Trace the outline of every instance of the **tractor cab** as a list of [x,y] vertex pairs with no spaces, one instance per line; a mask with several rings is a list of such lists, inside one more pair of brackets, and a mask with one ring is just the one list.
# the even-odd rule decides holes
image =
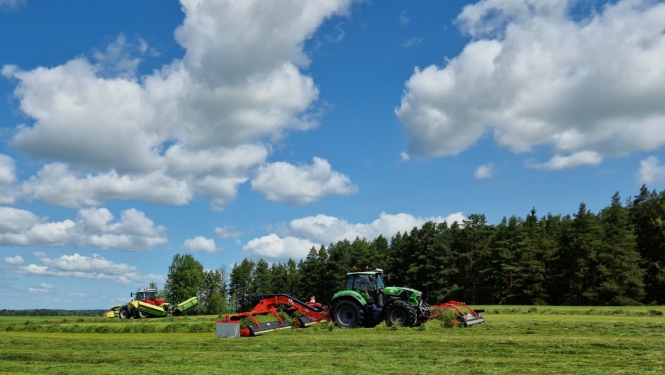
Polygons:
[[145,290],[140,290],[134,293],[129,293],[135,300],[140,301],[146,303],[159,305],[163,304],[163,300],[157,299],[156,294],[156,289],[143,289]]
[[382,275],[382,270],[377,269],[376,271],[357,272],[347,273],[349,277],[347,281],[346,290],[352,290],[358,293],[370,304],[374,304],[375,302],[383,292],[385,285],[381,275]]

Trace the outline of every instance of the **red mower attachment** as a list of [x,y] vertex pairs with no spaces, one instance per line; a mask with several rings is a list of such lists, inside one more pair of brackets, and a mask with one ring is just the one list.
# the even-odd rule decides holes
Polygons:
[[482,317],[483,310],[474,310],[464,303],[455,301],[451,301],[438,305],[432,306],[430,318],[435,318],[446,309],[454,309],[457,320],[465,327],[481,323],[485,321]]
[[[303,328],[322,321],[330,321],[328,309],[319,303],[313,302],[305,302],[285,294],[271,294],[253,297],[251,302],[255,305],[251,311],[234,314],[227,314],[224,319],[216,321],[218,337],[258,336],[265,333],[283,329],[290,329],[293,325],[297,328]],[[280,317],[279,312],[278,305],[286,306],[286,313],[298,311],[303,315],[292,324],[286,319]],[[240,322],[245,316],[253,322],[248,328],[239,328]],[[266,322],[265,321],[267,316],[270,321]],[[259,317],[263,322],[259,322]]]

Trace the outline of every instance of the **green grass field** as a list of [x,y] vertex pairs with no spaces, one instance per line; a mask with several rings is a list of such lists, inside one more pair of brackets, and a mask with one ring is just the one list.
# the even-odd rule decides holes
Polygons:
[[380,326],[372,329],[342,330],[323,324],[305,329],[281,331],[254,338],[216,339],[214,331],[214,317],[189,317],[124,321],[82,317],[0,317],[0,373],[111,374],[144,371],[165,374],[271,374],[279,373],[344,374],[368,373],[379,374],[657,374],[665,373],[665,307],[617,307],[477,306],[487,310],[485,323],[466,328],[443,329],[438,321],[431,321],[422,327],[409,329]]

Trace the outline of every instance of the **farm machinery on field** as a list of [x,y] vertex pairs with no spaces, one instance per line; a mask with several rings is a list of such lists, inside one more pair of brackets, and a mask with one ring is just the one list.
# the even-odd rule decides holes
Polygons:
[[128,319],[132,317],[137,318],[165,317],[171,315],[180,315],[199,304],[198,297],[193,297],[178,304],[169,304],[156,297],[156,289],[147,288],[129,294],[133,299],[125,305],[116,305],[111,307],[110,311],[104,313],[104,316],[110,318],[118,317],[121,319]]
[[[422,300],[422,292],[414,289],[403,287],[385,286],[382,270],[378,269],[374,271],[354,272],[347,273],[346,289],[335,293],[329,307],[316,302],[313,297],[307,303],[285,294],[260,295],[252,298],[253,307],[251,311],[234,314],[227,314],[224,319],[216,321],[218,337],[255,336],[281,329],[302,328],[324,321],[332,321],[337,327],[348,328],[373,327],[384,321],[387,326],[415,327],[421,325],[447,309],[453,309],[455,318],[463,327],[484,322],[481,310],[475,311],[463,303],[454,301],[432,307]],[[286,316],[294,316],[293,323],[281,312],[286,312]],[[245,326],[241,327],[243,320]]]

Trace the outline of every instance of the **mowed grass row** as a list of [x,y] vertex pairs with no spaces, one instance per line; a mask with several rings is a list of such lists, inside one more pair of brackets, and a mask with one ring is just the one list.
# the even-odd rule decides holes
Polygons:
[[214,320],[219,318],[215,316],[194,316],[192,317],[172,317],[164,318],[132,319],[126,320],[89,317],[68,317],[64,318],[56,317],[21,317],[0,317],[0,332],[38,332],[63,333],[190,333],[215,332]]
[[[305,329],[283,331],[253,338],[217,339],[214,333],[104,334],[29,332],[0,332],[0,373],[115,374],[149,368],[164,374],[213,374],[334,373],[429,374],[434,373],[479,374],[655,374],[665,373],[665,319],[661,316],[641,316],[526,314],[499,314],[487,314],[487,322],[468,328],[443,329],[437,320],[415,329],[393,329],[381,325],[373,329],[340,330],[325,324]],[[148,319],[146,324],[159,324],[156,319]]]

